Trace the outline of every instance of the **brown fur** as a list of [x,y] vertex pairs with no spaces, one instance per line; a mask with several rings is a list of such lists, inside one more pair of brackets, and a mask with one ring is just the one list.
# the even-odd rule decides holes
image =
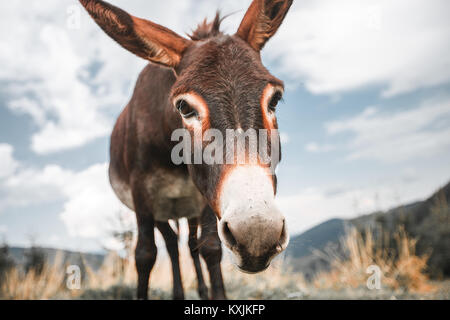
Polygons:
[[[248,128],[260,129],[265,127],[260,103],[264,88],[270,83],[282,87],[283,83],[271,74],[262,64],[259,51],[280,25],[293,0],[254,0],[236,35],[224,35],[220,30],[221,19],[218,13],[211,23],[203,22],[192,34],[188,40],[165,28],[149,21],[134,17],[118,8],[100,0],[79,0],[104,31],[122,46],[137,55],[152,62],[140,74],[132,98],[119,117],[112,133],[110,151],[110,179],[116,193],[128,191],[132,203],[128,204],[136,213],[138,228],[138,240],[136,248],[136,266],[138,273],[138,298],[145,299],[147,295],[149,275],[156,258],[157,250],[154,240],[154,227],[158,228],[164,237],[172,263],[174,278],[174,298],[184,298],[179,267],[176,236],[167,221],[161,220],[162,211],[180,207],[177,203],[189,204],[190,215],[181,212],[181,216],[190,216],[190,229],[195,230],[195,224],[200,224],[202,231],[199,251],[194,247],[197,242],[194,232],[190,233],[190,245],[199,283],[199,293],[202,298],[207,298],[198,257],[199,252],[206,261],[211,280],[212,298],[221,299],[226,298],[220,266],[221,247],[217,232],[217,221],[215,214],[220,218],[216,202],[217,189],[227,169],[227,165],[174,165],[171,160],[171,150],[176,143],[170,140],[171,134],[175,129],[184,127],[180,115],[172,104],[173,98],[182,93],[194,92],[200,96],[208,107],[208,125],[225,133],[225,129]],[[157,191],[165,188],[174,188],[172,197]],[[277,176],[272,176],[275,190]],[[187,191],[189,199],[183,198]],[[275,120],[273,127],[278,127]],[[163,207],[156,204],[165,203]]]
[[238,30],[237,34],[249,43],[251,47],[258,51],[262,49],[269,38],[273,36],[280,26],[294,0],[257,0],[252,3],[243,20]]
[[142,58],[173,67],[179,63],[181,55],[187,47],[190,42],[170,30],[166,28],[146,20],[134,17],[122,10],[108,3],[98,0],[94,1],[90,0],[79,0],[83,5],[91,16],[106,33],[122,46]]
[[206,39],[217,36],[221,33],[220,28],[221,22],[222,22],[224,18],[221,18],[219,12],[217,12],[215,17],[213,21],[208,23],[206,17],[205,19],[202,23],[198,25],[196,30],[192,32],[192,34],[188,36],[194,41],[197,41]]

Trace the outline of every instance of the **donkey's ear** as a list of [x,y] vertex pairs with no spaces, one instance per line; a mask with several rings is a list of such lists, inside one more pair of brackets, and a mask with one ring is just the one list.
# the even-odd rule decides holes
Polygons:
[[146,20],[135,17],[116,7],[103,1],[97,0],[80,0],[81,3],[96,22],[106,33],[122,46],[133,53],[143,58],[162,65],[175,68],[179,63],[183,53],[189,45],[190,41],[180,36],[168,29],[159,25]]
[[249,45],[257,51],[260,51],[268,40],[274,35],[280,26],[294,0],[253,0],[253,1],[243,19],[237,32],[238,36],[249,43]]

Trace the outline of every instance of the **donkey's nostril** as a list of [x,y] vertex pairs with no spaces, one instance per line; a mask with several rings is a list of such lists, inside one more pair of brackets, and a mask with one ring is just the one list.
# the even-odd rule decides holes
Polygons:
[[225,239],[228,243],[228,245],[232,248],[236,246],[237,244],[237,242],[230,229],[229,230],[228,222],[223,222],[222,229],[222,233]]
[[285,219],[283,219],[283,224],[281,233],[280,238],[277,244],[276,248],[278,252],[281,252],[286,248],[289,241],[289,237],[287,231],[286,225],[285,223]]

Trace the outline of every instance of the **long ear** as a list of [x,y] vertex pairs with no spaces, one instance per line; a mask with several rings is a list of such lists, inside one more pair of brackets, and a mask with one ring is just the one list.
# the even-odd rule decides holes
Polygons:
[[191,42],[168,29],[159,25],[146,20],[135,17],[120,9],[108,3],[98,0],[80,0],[81,3],[99,26],[111,37],[122,46],[133,53],[147,60],[170,67],[176,67],[179,63],[183,53]]
[[294,0],[253,0],[253,1],[243,19],[237,32],[238,36],[249,43],[249,45],[257,51],[260,51],[268,40],[274,35],[280,26]]

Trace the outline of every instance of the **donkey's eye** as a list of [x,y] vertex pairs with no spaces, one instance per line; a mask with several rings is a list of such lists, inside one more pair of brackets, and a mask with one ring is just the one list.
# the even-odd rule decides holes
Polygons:
[[268,109],[273,112],[275,111],[277,106],[279,102],[282,98],[282,93],[279,91],[277,91],[272,97],[268,105]]
[[193,117],[198,115],[197,111],[186,101],[182,99],[178,101],[177,100],[176,107],[177,109],[180,113],[182,117],[187,118]]

